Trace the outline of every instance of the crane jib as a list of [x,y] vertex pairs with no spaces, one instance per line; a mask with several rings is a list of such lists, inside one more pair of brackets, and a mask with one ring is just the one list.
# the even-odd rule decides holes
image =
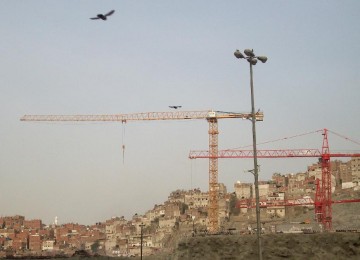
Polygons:
[[[124,114],[102,115],[25,115],[19,119],[22,121],[50,121],[54,122],[69,121],[75,121],[79,122],[84,121],[95,121],[112,122],[136,121],[161,120],[175,120],[198,119],[209,119],[213,118],[218,119],[237,118],[246,119],[252,119],[252,113],[241,113],[219,112],[211,110],[206,111],[189,111],[167,112],[154,112],[138,113]],[[264,116],[262,112],[257,112],[255,116],[257,121],[263,121]]]

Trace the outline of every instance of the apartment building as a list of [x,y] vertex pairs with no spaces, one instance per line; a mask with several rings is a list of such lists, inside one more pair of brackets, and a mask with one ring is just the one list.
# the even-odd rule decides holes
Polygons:
[[26,229],[38,230],[42,229],[43,225],[42,226],[42,221],[40,219],[30,220],[25,220],[24,218],[23,223],[23,227]]
[[250,183],[242,183],[239,181],[238,181],[234,184],[234,188],[236,196],[239,199],[249,199],[253,197],[253,193],[254,193],[253,189],[253,185]]
[[352,178],[355,186],[360,186],[360,158],[351,158],[350,165],[350,166],[352,173]]
[[208,204],[208,197],[209,197],[207,192],[202,192],[198,189],[191,191],[186,194],[185,195],[185,203],[190,209],[193,208],[195,209],[200,208],[207,208]]
[[284,218],[285,216],[285,206],[283,205],[285,201],[285,193],[283,192],[277,192],[268,196],[267,201],[267,206],[266,213],[271,217]]

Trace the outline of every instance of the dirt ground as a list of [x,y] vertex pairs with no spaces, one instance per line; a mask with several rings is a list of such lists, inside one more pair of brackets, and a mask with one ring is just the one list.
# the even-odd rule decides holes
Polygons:
[[[360,233],[324,233],[320,234],[276,234],[262,235],[262,241],[263,259],[325,259],[329,260],[334,259],[360,259]],[[142,257],[145,260],[181,260],[187,259],[196,260],[219,260],[258,259],[256,235],[216,235],[212,236],[198,237],[185,239],[179,243],[177,248],[172,254]]]

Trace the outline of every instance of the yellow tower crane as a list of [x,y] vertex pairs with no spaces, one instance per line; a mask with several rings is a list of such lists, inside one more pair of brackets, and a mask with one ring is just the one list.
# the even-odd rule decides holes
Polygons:
[[[217,156],[218,152],[218,119],[240,118],[243,119],[252,119],[252,113],[238,113],[208,110],[203,111],[185,111],[163,112],[149,112],[124,114],[102,115],[25,115],[19,120],[24,121],[46,121],[59,122],[63,121],[80,122],[90,121],[95,122],[120,122],[124,123],[128,121],[143,121],[166,120],[183,120],[206,119],[209,124],[209,151],[210,155],[214,155],[209,158],[209,203],[208,210],[209,220],[208,233],[216,233],[219,231],[218,208],[218,160]],[[263,112],[256,112],[256,121],[263,121]]]

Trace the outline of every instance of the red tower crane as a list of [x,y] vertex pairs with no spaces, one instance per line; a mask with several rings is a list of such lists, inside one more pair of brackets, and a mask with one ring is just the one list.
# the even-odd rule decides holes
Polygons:
[[[226,119],[233,118],[250,119],[253,115],[250,113],[237,113],[209,110],[204,111],[185,111],[163,112],[149,112],[125,114],[101,115],[25,115],[19,119],[22,121],[42,121],[59,122],[64,121],[69,122],[110,122],[120,122],[124,123],[128,121],[144,121],[167,120],[183,120],[206,119],[209,124],[209,153],[213,156],[209,157],[209,226],[208,228],[210,233],[217,233],[219,228],[218,217],[218,159],[216,156],[218,153],[218,119]],[[257,121],[263,121],[263,112],[257,112],[255,116]]]
[[[299,149],[277,150],[257,150],[257,158],[294,158],[315,157],[320,158],[322,171],[321,180],[317,180],[315,199],[315,216],[317,221],[323,225],[324,229],[328,231],[332,229],[332,203],[334,203],[331,196],[332,192],[330,162],[330,158],[335,157],[360,157],[360,153],[330,153],[328,139],[328,130],[323,128],[322,132],[323,138],[323,142],[321,151],[317,149]],[[220,150],[215,158],[253,158],[254,156],[253,150],[244,150],[230,149],[228,150]],[[206,151],[190,151],[189,157],[190,159],[203,158],[212,158],[215,156]],[[358,200],[349,200],[346,202],[358,202]]]

